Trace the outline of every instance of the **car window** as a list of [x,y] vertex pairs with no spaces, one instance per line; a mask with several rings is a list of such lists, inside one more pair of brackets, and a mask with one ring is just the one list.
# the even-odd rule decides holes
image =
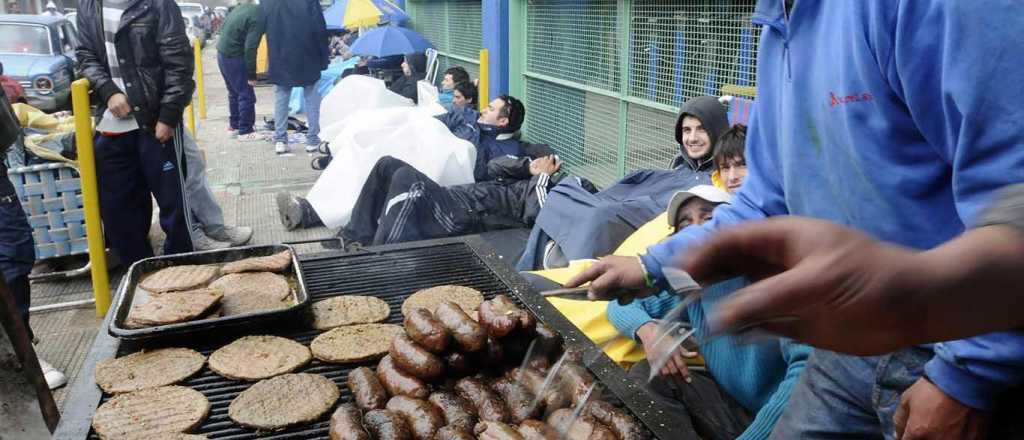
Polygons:
[[70,52],[74,52],[78,42],[77,34],[73,26],[69,23],[63,23],[61,27],[63,35],[62,38],[62,44],[63,52],[66,54]]
[[52,55],[52,50],[49,30],[46,26],[10,23],[0,23],[0,53],[36,54],[41,55]]

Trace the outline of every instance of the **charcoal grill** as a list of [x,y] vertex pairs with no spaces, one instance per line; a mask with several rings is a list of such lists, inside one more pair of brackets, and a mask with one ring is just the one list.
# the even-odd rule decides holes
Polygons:
[[[658,408],[643,389],[627,379],[622,371],[573,325],[526,284],[490,247],[476,236],[375,247],[358,253],[330,252],[299,256],[308,291],[313,301],[343,294],[371,295],[381,298],[391,306],[392,313],[387,322],[401,324],[400,304],[417,290],[443,284],[465,285],[478,289],[487,297],[508,292],[543,322],[563,335],[567,346],[579,348],[583,354],[583,362],[604,386],[606,399],[625,407],[650,429],[657,439],[679,438],[672,428],[680,425],[679,421]],[[266,328],[231,328],[159,343],[147,341],[119,341],[100,331],[78,379],[72,387],[55,438],[64,439],[98,438],[90,429],[91,417],[97,406],[109,397],[102,394],[92,379],[96,363],[103,359],[167,345],[190,347],[206,355],[244,334],[273,334],[293,339],[307,345],[319,332],[297,322]],[[205,367],[201,373],[183,384],[202,392],[211,402],[211,415],[196,432],[212,439],[290,439],[327,438],[328,421],[274,432],[260,432],[238,426],[228,418],[227,411],[230,401],[251,384],[222,378]],[[316,360],[299,371],[320,374],[336,382],[342,389],[341,403],[352,400],[345,383],[348,372],[358,366],[373,365],[377,362],[344,365],[326,364]]]

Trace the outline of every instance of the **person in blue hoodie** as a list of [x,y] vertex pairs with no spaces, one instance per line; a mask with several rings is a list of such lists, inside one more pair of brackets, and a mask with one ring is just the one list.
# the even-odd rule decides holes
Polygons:
[[[753,220],[789,214],[818,218],[856,228],[877,239],[914,249],[930,249],[962,233],[999,188],[1024,181],[1024,85],[1020,60],[1024,58],[1024,3],[1002,0],[965,2],[940,0],[831,2],[760,0],[752,19],[763,27],[758,56],[757,113],[751,118],[748,134],[748,179],[731,205],[718,207],[711,222],[690,228],[651,248],[641,259],[606,258],[569,282],[569,286],[591,281],[590,296],[604,299],[625,288],[662,285],[664,265],[678,264],[690,248],[718,229]],[[906,438],[958,437],[983,439],[990,414],[1004,409],[996,404],[1005,391],[1024,383],[1024,334],[1016,330],[911,348],[876,357],[855,357],[818,349],[813,353],[772,438],[895,438],[894,412],[904,401]]]

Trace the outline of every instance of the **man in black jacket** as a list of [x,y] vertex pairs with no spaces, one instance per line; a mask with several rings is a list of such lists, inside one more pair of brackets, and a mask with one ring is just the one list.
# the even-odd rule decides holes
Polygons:
[[317,0],[261,0],[260,7],[268,46],[269,82],[275,85],[275,153],[282,154],[289,152],[287,124],[291,92],[293,87],[302,87],[309,130],[306,134],[306,152],[315,152],[319,144],[319,114],[321,99],[316,86],[329,62],[329,37],[320,4]]
[[401,64],[403,75],[393,81],[389,88],[393,92],[409,99],[418,104],[418,81],[425,79],[426,61],[426,56],[422,53],[407,54]]
[[193,70],[193,55],[178,5],[169,0],[92,0],[80,0],[78,14],[79,45],[76,53],[83,75],[90,81],[102,114],[95,146],[101,210],[110,245],[126,265],[153,254],[147,238],[152,215],[151,192],[160,207],[160,223],[167,236],[164,246],[165,254],[192,251],[186,204],[182,191],[184,171],[180,145],[182,114],[194,91]]
[[561,164],[554,155],[535,158],[504,156],[491,160],[488,165],[496,180],[448,187],[442,187],[425,175],[403,161],[387,156],[378,161],[363,187],[355,205],[350,222],[338,234],[346,245],[354,243],[372,245],[404,242],[461,235],[485,231],[530,226],[545,203],[548,190],[565,176],[557,176]]
[[[32,338],[32,331],[29,325],[30,287],[28,276],[35,261],[33,233],[12,182],[8,179],[6,161],[7,151],[21,134],[21,128],[4,90],[0,87],[0,275],[9,290],[30,338]],[[66,376],[40,357],[39,363],[50,390],[66,384]]]

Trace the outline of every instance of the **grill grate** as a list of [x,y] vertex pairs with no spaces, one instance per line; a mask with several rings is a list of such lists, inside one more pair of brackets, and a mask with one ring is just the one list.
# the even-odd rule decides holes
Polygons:
[[[340,257],[336,254],[301,259],[307,289],[313,301],[343,294],[361,294],[379,297],[389,304],[392,312],[387,322],[401,324],[401,301],[418,290],[443,284],[457,284],[479,289],[487,299],[497,294],[518,291],[517,286],[506,282],[502,274],[508,269],[491,267],[483,260],[494,257],[487,255],[479,256],[472,246],[460,241],[442,240],[430,245],[419,244],[391,246],[381,251]],[[198,375],[182,384],[201,392],[209,399],[211,406],[210,417],[194,432],[212,439],[286,439],[327,438],[329,422],[325,420],[317,423],[274,432],[260,432],[238,426],[228,416],[228,406],[236,396],[252,384],[226,379],[205,368]],[[118,357],[146,348],[150,349],[173,345],[192,348],[208,356],[216,349],[245,334],[269,334],[290,338],[307,346],[321,331],[311,330],[303,323],[295,323],[288,326],[281,325],[271,329],[240,329],[205,337],[200,341],[194,336],[184,340],[167,341],[159,344],[123,341],[118,350]],[[346,385],[348,372],[359,366],[375,366],[376,362],[340,365],[322,363],[316,359],[299,371],[323,375],[341,387],[341,403],[352,401],[352,397]],[[604,378],[608,367],[592,365],[599,377]],[[548,322],[555,329],[564,329],[566,323]],[[95,433],[91,432],[90,439],[98,439]],[[605,379],[611,389],[613,380]],[[110,396],[104,395],[100,401],[106,401]],[[547,322],[543,314],[539,314],[542,321]],[[567,336],[571,341],[577,337]]]

